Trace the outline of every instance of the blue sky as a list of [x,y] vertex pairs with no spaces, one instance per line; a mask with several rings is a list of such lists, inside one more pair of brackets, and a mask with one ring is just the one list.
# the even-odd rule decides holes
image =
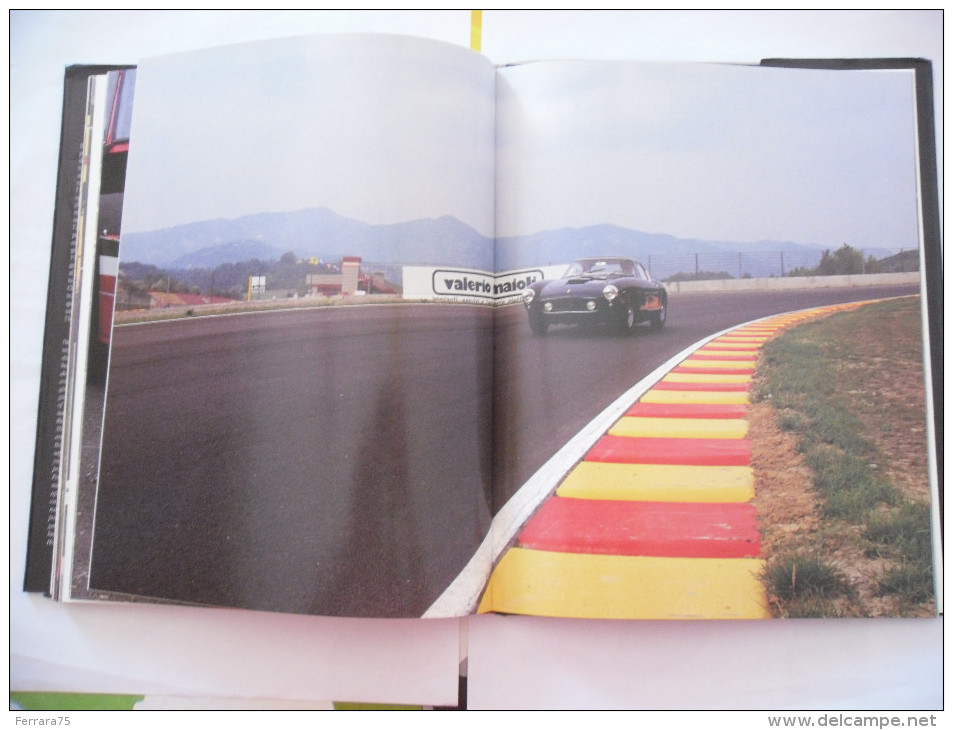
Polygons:
[[495,233],[509,235],[604,223],[675,236],[744,242],[768,239],[837,246],[901,248],[917,245],[912,73],[905,72],[841,72],[776,69],[720,64],[647,64],[632,62],[539,62],[500,69],[494,86],[493,66],[484,57],[453,46],[401,36],[341,36],[302,38],[234,46],[143,61],[140,65],[123,228],[127,232],[146,231],[194,221],[321,206],[372,224],[452,215],[486,235]]
[[126,232],[148,231],[194,221],[321,206],[369,223],[391,223],[451,214],[488,236],[493,234],[493,66],[483,56],[446,44],[398,36],[341,35],[279,40],[145,60],[139,66],[123,227]]
[[550,62],[502,69],[498,85],[497,165],[498,233],[507,235],[607,222],[643,231],[683,237],[746,242],[767,239],[831,245],[906,247],[917,245],[916,192],[912,72],[815,71],[709,64],[654,64],[589,62]]

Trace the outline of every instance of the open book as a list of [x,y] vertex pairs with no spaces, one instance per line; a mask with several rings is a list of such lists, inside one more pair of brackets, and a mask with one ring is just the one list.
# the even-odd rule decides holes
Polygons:
[[[83,154],[64,136],[65,159],[85,161],[62,175],[72,183],[61,289],[53,286],[44,376],[27,586],[65,600],[143,600],[335,616],[448,617],[481,611],[612,618],[760,618],[791,614],[810,535],[783,543],[794,523],[871,535],[876,515],[908,513],[928,546],[917,600],[857,602],[846,575],[830,579],[845,590],[825,610],[843,615],[929,615],[935,611],[937,476],[934,406],[943,400],[934,371],[940,361],[938,228],[928,64],[916,61],[743,66],[566,61],[495,67],[476,53],[434,42],[387,36],[326,36],[229,47],[156,59],[91,77],[79,127]],[[836,315],[855,330],[893,317],[909,335],[895,388],[916,405],[915,456],[849,524],[815,483],[798,485],[802,512],[781,510],[777,475],[805,468],[803,460],[767,463],[778,428],[753,432],[753,405],[771,400],[760,364],[770,343],[799,324]],[[854,429],[880,458],[890,452],[862,413]],[[882,574],[912,559],[880,545]],[[794,585],[771,584],[773,566]]]

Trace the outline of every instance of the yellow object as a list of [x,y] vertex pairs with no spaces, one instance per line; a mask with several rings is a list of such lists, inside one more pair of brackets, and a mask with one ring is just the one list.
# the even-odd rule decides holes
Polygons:
[[712,348],[706,346],[696,350],[693,356],[702,356],[706,355],[724,357],[744,357],[747,362],[754,362],[757,358],[757,349],[739,350],[735,350]]
[[749,383],[752,379],[752,375],[747,373],[710,374],[698,373],[671,373],[662,378],[662,382],[679,383],[721,383],[738,384]]
[[745,355],[755,354],[761,347],[761,343],[741,342],[736,341],[730,342],[723,342],[719,340],[713,340],[702,347],[709,350],[715,349],[723,352],[727,350],[738,351],[743,351]]
[[623,417],[609,429],[609,435],[618,436],[658,438],[727,439],[743,439],[748,433],[748,422],[743,419],[703,419],[685,418]]
[[758,577],[764,562],[758,559],[670,558],[561,553],[512,548],[505,555],[493,573],[478,611],[565,617],[648,619],[742,619],[769,618],[764,589]]
[[566,477],[556,490],[557,496],[571,498],[629,501],[696,502],[714,503],[747,502],[755,497],[755,482],[752,468],[747,466],[709,466],[629,464],[584,462],[578,464]]
[[752,363],[748,361],[716,360],[708,360],[695,356],[691,356],[680,363],[680,367],[726,370],[752,370]]
[[471,10],[471,39],[470,43],[471,49],[477,52],[481,52],[482,30],[482,10]]
[[654,389],[645,393],[640,401],[644,403],[681,403],[704,404],[739,405],[747,404],[749,401],[747,392],[688,391],[674,391]]

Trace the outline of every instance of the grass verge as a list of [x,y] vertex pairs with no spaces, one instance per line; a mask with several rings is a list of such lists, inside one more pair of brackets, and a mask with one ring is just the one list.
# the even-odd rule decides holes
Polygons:
[[[919,299],[909,298],[875,303],[798,326],[764,345],[752,400],[772,405],[778,429],[791,438],[809,476],[807,487],[813,494],[812,519],[779,531],[764,523],[762,531],[771,542],[763,578],[775,615],[793,617],[822,616],[931,615],[934,592],[926,455],[925,413]],[[769,469],[759,474],[759,481],[774,478]]]

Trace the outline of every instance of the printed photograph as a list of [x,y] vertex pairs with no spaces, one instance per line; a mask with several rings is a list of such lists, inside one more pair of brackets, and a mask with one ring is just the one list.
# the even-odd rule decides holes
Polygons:
[[503,509],[494,573],[481,597],[480,611],[600,618],[713,618],[934,616],[936,511],[931,511],[932,416],[928,410],[917,151],[913,72],[747,67],[741,65],[556,62],[503,67],[497,81],[497,267],[537,267],[547,275],[526,290],[523,305],[498,311],[494,451],[495,504]]
[[532,62],[497,68],[471,51],[406,38],[354,36],[288,40],[165,57],[113,75],[104,160],[116,168],[101,205],[96,340],[91,347],[82,532],[89,558],[74,574],[77,595],[335,616],[436,618],[483,613],[618,619],[735,619],[935,616],[937,503],[918,177],[913,72],[605,62]]
[[450,46],[401,37],[358,37],[286,40],[148,60],[135,69],[135,89],[115,279],[115,316],[102,327],[111,338],[87,586],[93,594],[321,615],[419,617],[473,555],[489,528],[491,506],[492,308],[404,298],[404,267],[493,269],[493,69],[485,58]]

